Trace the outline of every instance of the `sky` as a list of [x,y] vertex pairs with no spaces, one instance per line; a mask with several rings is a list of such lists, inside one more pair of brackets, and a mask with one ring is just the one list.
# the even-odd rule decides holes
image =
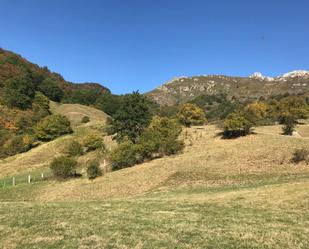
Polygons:
[[297,69],[309,70],[309,0],[303,0],[153,0],[10,0],[0,0],[0,47],[20,54],[27,59],[62,75],[66,80],[74,82],[97,82],[109,88],[114,93],[120,94],[138,90],[144,93],[175,77],[211,74],[220,74],[236,76],[246,76],[258,71],[269,76],[275,76]]

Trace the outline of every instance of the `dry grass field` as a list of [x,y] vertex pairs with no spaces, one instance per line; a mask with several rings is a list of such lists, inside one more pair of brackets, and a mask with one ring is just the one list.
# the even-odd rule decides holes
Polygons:
[[[186,147],[182,154],[155,160],[126,169],[107,173],[103,176],[91,181],[84,177],[61,182],[51,180],[30,184],[20,184],[14,187],[0,188],[0,248],[279,248],[309,248],[309,166],[304,163],[296,164],[291,163],[292,152],[297,148],[309,148],[309,124],[298,126],[299,137],[280,136],[281,126],[257,127],[253,135],[229,140],[221,139],[216,126],[193,127],[184,132]],[[0,163],[0,179],[14,174],[26,172],[31,166],[36,165],[35,170],[46,167],[47,159],[39,158],[39,150],[52,154],[61,152],[61,146],[71,135],[39,147],[32,151]],[[82,126],[77,128],[74,136],[82,137],[86,128]],[[57,152],[51,152],[52,144]]]

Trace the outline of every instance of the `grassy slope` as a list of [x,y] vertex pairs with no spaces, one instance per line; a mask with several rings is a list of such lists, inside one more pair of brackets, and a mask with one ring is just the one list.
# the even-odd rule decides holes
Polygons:
[[[0,178],[7,176],[15,176],[27,172],[31,172],[39,170],[44,171],[48,166],[54,157],[61,155],[64,151],[68,142],[74,139],[81,140],[89,133],[95,131],[100,130],[104,125],[108,116],[103,112],[94,108],[77,104],[58,104],[54,102],[51,102],[51,108],[52,112],[67,116],[70,120],[74,129],[74,133],[73,134],[61,137],[55,140],[41,145],[25,153],[15,155],[15,156],[0,160]],[[81,124],[81,120],[83,116],[87,116],[90,118],[90,122],[86,124]],[[105,138],[107,145],[111,143],[109,138]]]
[[[0,189],[0,230],[1,234],[0,243],[6,248],[162,248],[309,248],[309,168],[306,164],[293,165],[289,162],[294,148],[309,147],[308,137],[289,137],[278,135],[281,127],[261,127],[255,130],[257,134],[233,140],[223,140],[216,136],[217,132],[214,126],[199,128],[190,129],[186,142],[187,146],[184,153],[177,156],[155,160],[132,168],[110,173],[93,181],[82,179],[72,180],[60,183],[51,181]],[[308,134],[309,126],[301,126],[299,133],[304,136]]]

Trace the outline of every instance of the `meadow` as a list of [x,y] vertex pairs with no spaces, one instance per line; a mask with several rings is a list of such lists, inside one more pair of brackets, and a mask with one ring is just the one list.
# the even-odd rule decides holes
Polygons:
[[[305,124],[298,128],[300,136],[294,137],[280,135],[280,126],[268,126],[256,128],[254,134],[236,139],[221,139],[218,129],[212,125],[190,128],[182,134],[186,144],[185,151],[179,155],[158,159],[122,170],[107,173],[103,176],[91,181],[84,177],[60,182],[50,179],[30,184],[24,183],[0,188],[0,248],[279,248],[309,248],[309,168],[306,163],[294,164],[290,160],[295,149],[309,147],[309,125]],[[10,163],[23,162],[19,157],[26,157],[31,151],[0,165],[0,179],[16,174],[15,169],[10,168]],[[35,164],[34,169],[39,171],[48,168]],[[26,173],[21,164],[17,174]],[[66,140],[71,135],[59,139]],[[44,145],[51,146],[56,141]]]

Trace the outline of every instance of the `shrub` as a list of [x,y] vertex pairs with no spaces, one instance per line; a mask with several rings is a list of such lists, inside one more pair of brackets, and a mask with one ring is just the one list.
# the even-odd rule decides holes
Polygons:
[[141,136],[136,143],[128,141],[122,143],[111,152],[110,159],[111,160],[113,169],[119,169],[132,166],[141,162],[166,155],[176,154],[183,149],[184,145],[178,138],[182,130],[180,125],[174,120],[164,117],[154,117],[151,122],[148,128],[143,132]]
[[143,133],[139,141],[141,148],[143,157],[148,158],[157,157],[155,156],[162,157],[160,156],[175,154],[182,150],[184,145],[182,141],[178,140],[178,138],[182,130],[180,125],[175,122],[177,121],[165,117],[161,117],[155,116],[152,120],[149,126]]
[[62,135],[67,134],[72,132],[71,125],[70,127],[70,122],[66,117],[59,115],[51,115],[44,118],[36,125],[35,129],[35,133],[38,139],[42,141],[49,141],[54,139]]
[[83,146],[77,141],[74,140],[70,142],[67,147],[66,151],[67,155],[72,156],[79,156],[83,154]]
[[82,123],[86,123],[90,122],[90,118],[88,116],[84,116],[81,121]]
[[11,156],[16,154],[25,152],[29,150],[33,147],[34,139],[32,136],[28,135],[17,135],[19,136],[14,136],[5,143],[3,147],[3,151],[6,156]]
[[263,121],[266,119],[270,108],[266,103],[259,101],[260,102],[256,102],[248,104],[244,109],[245,109],[246,118],[252,123],[256,125],[261,124],[263,124]]
[[75,176],[76,174],[76,170],[77,162],[73,159],[66,156],[61,156],[56,158],[51,162],[50,167],[50,168],[54,176],[58,178],[63,178],[63,179]]
[[308,150],[303,148],[304,149],[296,149],[293,154],[292,161],[293,163],[297,163],[296,164],[301,162],[304,161],[308,162],[309,151]]
[[224,126],[223,137],[226,138],[232,138],[241,136],[245,136],[251,133],[252,123],[242,114],[238,112],[236,112],[228,115],[226,119],[224,121]]
[[135,144],[132,144],[134,143],[130,141],[127,141],[120,143],[116,148],[111,151],[110,155],[110,159],[112,166],[112,170],[116,170],[132,166],[137,163],[141,162],[140,153],[140,146]]
[[178,118],[180,123],[187,127],[189,127],[192,125],[201,125],[205,124],[206,120],[204,111],[196,105],[195,104],[187,103],[181,106],[177,115]]
[[288,115],[283,117],[282,118],[282,123],[283,125],[282,130],[284,135],[293,135],[294,130],[295,132],[296,122],[292,116]]
[[87,170],[87,174],[89,179],[95,179],[95,178],[100,176],[102,175],[102,171],[99,166],[100,166],[99,162],[97,161],[90,161],[88,164]]
[[93,151],[99,149],[105,149],[105,146],[102,139],[101,135],[93,133],[88,135],[87,135],[83,142],[84,147],[85,147],[87,152]]

